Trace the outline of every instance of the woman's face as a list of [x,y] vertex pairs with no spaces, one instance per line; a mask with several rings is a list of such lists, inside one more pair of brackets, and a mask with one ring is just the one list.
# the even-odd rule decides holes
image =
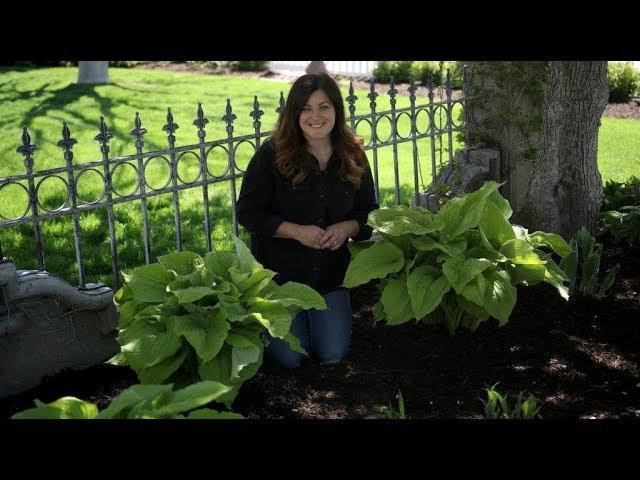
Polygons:
[[335,124],[335,109],[333,104],[327,94],[322,90],[316,90],[309,98],[306,105],[303,108],[299,116],[299,124],[306,139],[313,141],[321,140],[329,136]]

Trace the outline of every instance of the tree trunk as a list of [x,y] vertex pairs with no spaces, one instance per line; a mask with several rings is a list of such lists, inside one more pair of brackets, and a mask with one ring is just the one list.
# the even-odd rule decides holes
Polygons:
[[108,61],[78,61],[79,72],[77,84],[105,84],[109,83],[108,66]]
[[543,128],[540,152],[533,169],[527,201],[531,224],[537,229],[556,232],[568,238],[583,225],[593,232],[602,202],[602,181],[597,162],[598,131],[601,117],[608,102],[607,62],[560,61],[550,62],[548,82],[543,111]]
[[607,62],[569,61],[562,62],[469,62],[469,83],[472,95],[484,92],[490,94],[481,101],[472,103],[468,108],[474,122],[470,128],[470,144],[480,143],[497,149],[500,154],[500,178],[507,183],[500,190],[510,202],[514,212],[512,221],[533,230],[541,230],[559,233],[567,239],[583,225],[592,230],[595,224],[602,197],[601,177],[597,165],[597,142],[600,119],[608,101]]
[[328,72],[325,65],[323,61],[311,61],[307,67],[306,70],[307,75],[308,74],[321,73],[328,73]]

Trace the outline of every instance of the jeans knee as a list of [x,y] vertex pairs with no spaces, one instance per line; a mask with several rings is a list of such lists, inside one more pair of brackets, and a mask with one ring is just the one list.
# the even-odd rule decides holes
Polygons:
[[331,349],[323,351],[316,352],[316,356],[321,364],[335,364],[340,362],[348,352],[348,346],[347,348],[335,349]]
[[305,355],[294,351],[283,341],[279,339],[270,339],[269,344],[265,349],[266,356],[274,361],[284,368],[290,369],[299,367]]

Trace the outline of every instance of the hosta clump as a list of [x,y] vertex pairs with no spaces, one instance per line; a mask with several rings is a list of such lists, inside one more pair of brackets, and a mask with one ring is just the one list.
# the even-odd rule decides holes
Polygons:
[[566,276],[552,258],[553,252],[562,257],[570,252],[569,246],[559,235],[541,232],[528,233],[527,229],[511,225],[509,221],[512,211],[508,201],[499,194],[497,182],[487,182],[479,190],[450,200],[435,214],[425,209],[400,206],[372,211],[367,222],[381,234],[382,240],[359,248],[347,270],[344,283],[345,287],[353,287],[375,279],[381,279],[381,300],[374,305],[374,321],[386,320],[389,325],[397,325],[413,319],[446,325],[452,334],[460,324],[472,330],[490,317],[498,319],[501,325],[507,322],[517,299],[515,284],[533,285],[544,281],[556,287],[560,294],[567,300]]
[[640,246],[640,205],[629,205],[621,207],[617,210],[608,211],[601,214],[601,220],[605,230],[613,235],[616,243],[626,243],[632,245],[636,245]]
[[578,292],[583,295],[588,295],[600,299],[606,296],[608,291],[614,283],[616,276],[620,269],[620,265],[616,264],[608,273],[599,286],[598,283],[598,276],[600,268],[602,249],[602,244],[596,244],[595,239],[584,226],[579,231],[575,233],[570,242],[571,252],[564,257],[560,263],[560,267],[565,273],[569,281],[569,287],[571,292]]
[[173,382],[179,385],[186,385],[201,380],[214,380],[233,388],[220,398],[223,403],[230,405],[242,383],[254,375],[262,363],[264,345],[261,336],[264,332],[288,342],[294,350],[304,352],[297,340],[289,331],[293,316],[303,309],[323,309],[327,306],[322,296],[306,285],[290,281],[280,286],[272,280],[276,273],[265,268],[257,262],[243,242],[234,237],[236,252],[217,251],[208,253],[203,258],[192,252],[178,252],[158,257],[158,263],[142,266],[125,276],[125,284],[114,296],[120,308],[118,341],[122,351],[109,362],[118,365],[129,365],[137,374],[141,383],[154,384]]
[[[203,381],[189,386],[181,390],[172,391],[173,385],[135,385],[120,393],[105,410],[99,411],[95,404],[72,397],[63,397],[48,404],[35,400],[36,407],[14,414],[11,419],[179,419],[183,418],[194,419],[242,419],[241,415],[231,412],[223,412],[206,408],[197,408],[219,399],[233,389],[216,381]],[[186,417],[182,413],[191,411]]]

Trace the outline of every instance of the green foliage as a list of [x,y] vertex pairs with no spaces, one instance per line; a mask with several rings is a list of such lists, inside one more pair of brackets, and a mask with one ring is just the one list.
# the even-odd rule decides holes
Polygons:
[[269,61],[261,60],[255,61],[238,61],[230,62],[230,66],[232,70],[245,71],[262,71],[268,69]]
[[609,85],[609,102],[628,102],[634,94],[640,93],[640,72],[634,66],[632,62],[608,62],[608,69],[607,74]]
[[269,61],[261,60],[256,61],[189,61],[187,63],[198,68],[203,69],[207,68],[222,71],[228,70],[235,71],[263,71],[268,69]]
[[625,206],[636,205],[640,205],[640,178],[636,176],[631,176],[623,182],[608,180],[603,187],[603,210],[616,210]]
[[516,403],[513,408],[510,408],[507,400],[508,394],[503,396],[494,388],[498,385],[496,384],[491,387],[486,389],[487,397],[486,401],[480,399],[484,405],[484,414],[486,419],[529,419],[540,418],[539,411],[538,401],[535,396],[529,394],[525,400],[525,392],[520,392],[516,398]]
[[608,273],[598,288],[598,276],[602,251],[602,244],[595,244],[595,239],[584,226],[572,238],[569,244],[571,251],[560,261],[560,267],[569,280],[569,287],[572,294],[576,292],[584,295],[588,295],[600,299],[606,296],[608,291],[613,284],[620,267],[617,263]]
[[[468,144],[482,143],[491,145],[501,132],[511,129],[518,130],[524,139],[521,155],[524,160],[531,161],[538,155],[538,143],[537,136],[542,130],[542,109],[548,72],[548,62],[514,61],[500,61],[496,62],[481,62],[474,70],[477,80],[471,91],[472,96],[487,94],[493,97],[494,106],[480,115]],[[463,131],[457,135],[460,141],[466,141]]]
[[144,62],[141,61],[109,61],[109,65],[110,67],[123,68],[133,68],[137,66],[139,64]]
[[463,80],[462,71],[458,63],[454,61],[379,61],[373,72],[373,77],[376,82],[388,83],[392,76],[395,83],[409,83],[411,75],[416,83],[424,82],[431,75],[436,85],[442,85],[446,78],[447,69],[449,70],[454,89],[461,89]]
[[608,232],[613,235],[616,243],[622,243],[640,245],[640,205],[631,205],[621,207],[617,210],[608,211],[601,214],[600,218],[604,228]]
[[[204,381],[189,386],[181,390],[173,391],[173,385],[135,385],[123,391],[103,410],[99,412],[96,405],[73,397],[63,397],[51,403],[47,404],[35,399],[36,407],[14,414],[11,419],[174,419],[243,419],[241,415],[231,412],[222,412],[207,408],[195,409],[217,400],[230,391],[230,387],[214,381]],[[191,411],[186,417],[182,413]]]
[[216,251],[207,253],[203,258],[192,252],[178,252],[158,257],[158,263],[138,267],[125,277],[125,284],[114,296],[119,308],[119,342],[122,349],[109,363],[131,366],[142,383],[155,384],[173,382],[185,386],[200,380],[213,380],[233,388],[219,399],[228,406],[233,401],[242,383],[254,375],[262,363],[264,345],[261,336],[264,332],[288,342],[294,350],[304,353],[296,337],[289,333],[292,318],[302,309],[323,309],[327,306],[322,296],[306,285],[290,281],[279,287],[272,279],[276,273],[264,268],[255,259],[242,241],[234,237],[236,252]]
[[414,209],[403,206],[384,208],[371,212],[367,221],[382,236],[381,240],[360,250],[352,259],[345,276],[344,286],[350,288],[377,278],[381,279],[381,299],[374,307],[374,321],[386,320],[389,325],[401,324],[413,319],[445,325],[453,335],[459,325],[474,330],[491,316],[499,320],[501,325],[507,322],[516,302],[516,284],[534,285],[543,281],[553,285],[564,298],[568,298],[565,275],[552,258],[553,253],[561,257],[570,253],[570,247],[559,235],[542,232],[529,233],[525,228],[511,225],[509,221],[512,211],[508,201],[499,194],[497,182],[487,182],[479,190],[450,200],[435,214],[423,208]]
[[408,418],[405,413],[404,403],[401,391],[399,390],[395,398],[398,402],[398,410],[394,409],[391,400],[389,403],[389,407],[385,406],[381,407],[380,412],[387,419],[396,420],[401,419],[403,420]]

